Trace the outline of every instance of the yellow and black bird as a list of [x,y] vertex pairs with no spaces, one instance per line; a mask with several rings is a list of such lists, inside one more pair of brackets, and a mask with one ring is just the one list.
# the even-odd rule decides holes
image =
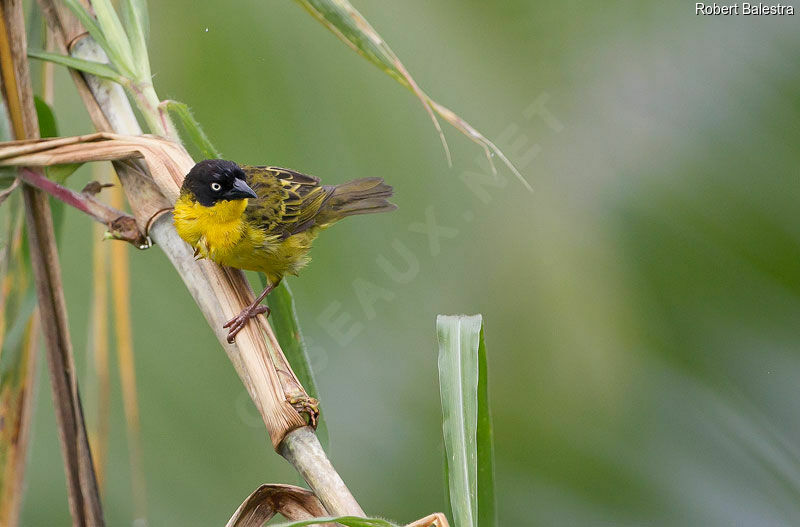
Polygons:
[[174,223],[179,235],[194,248],[196,257],[210,259],[221,265],[266,273],[268,285],[254,302],[224,326],[230,329],[227,340],[231,343],[249,319],[261,313],[269,313],[269,307],[259,305],[271,290],[276,287],[285,274],[295,274],[309,262],[308,252],[318,233],[346,216],[391,211],[397,206],[386,200],[394,191],[378,177],[358,179],[338,185],[321,185],[318,178],[287,169],[268,166],[247,166],[224,160],[205,160],[196,164],[186,176],[173,211]]

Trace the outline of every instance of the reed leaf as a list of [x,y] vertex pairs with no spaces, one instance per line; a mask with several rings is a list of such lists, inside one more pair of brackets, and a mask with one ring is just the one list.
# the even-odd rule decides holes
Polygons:
[[149,30],[149,18],[146,0],[121,0],[121,4],[124,24],[130,43],[133,59],[138,67],[141,77],[148,78],[151,76],[149,57],[147,49],[147,41]]
[[[111,273],[112,295],[114,310],[114,325],[119,372],[120,376],[126,425],[134,504],[137,521],[146,519],[146,487],[143,467],[138,398],[136,383],[132,322],[130,308],[131,297],[130,292],[130,279],[128,246],[117,243],[111,246]],[[111,204],[121,210],[124,205],[124,196],[122,190],[118,185],[111,189]]]
[[483,325],[481,324],[478,353],[478,365],[479,375],[477,391],[478,414],[476,438],[477,444],[477,454],[478,526],[483,527],[495,527],[497,523],[495,488],[494,455],[494,446],[493,429],[488,392],[488,370]]
[[44,51],[29,50],[27,55],[33,58],[49,61],[55,63],[80,71],[122,84],[125,82],[125,78],[110,65],[102,63]]
[[[103,49],[113,64],[125,66],[124,57],[116,51],[119,46],[112,46],[97,21],[78,0],[63,0],[63,2],[72,12],[91,36]],[[129,70],[122,73],[131,79],[134,75],[133,71]]]
[[438,121],[437,115],[449,123],[482,148],[493,171],[496,172],[492,156],[498,156],[528,190],[532,191],[531,187],[516,167],[499,148],[465,120],[452,111],[431,98],[421,89],[392,49],[380,35],[348,0],[294,0],[299,4],[341,40],[356,52],[413,92],[429,115],[440,137],[449,164],[452,165],[449,147]]
[[[75,374],[54,230],[49,201],[46,195],[32,187],[23,186],[23,194],[30,255],[35,281],[50,374],[52,391],[67,479],[70,508],[75,525],[104,525],[98,490],[87,437]],[[10,113],[15,137],[20,140],[38,138],[39,130],[26,55],[27,46],[21,2],[4,1],[0,10],[0,68],[3,74],[3,90]]]
[[89,436],[99,488],[104,489],[110,427],[110,386],[109,363],[108,306],[109,244],[103,241],[104,227],[96,223],[91,226],[93,248],[92,255],[92,281],[91,314],[89,322],[88,357],[92,366],[91,373],[88,377],[91,391],[88,398],[91,404],[87,413],[94,417],[90,421]]
[[248,496],[235,512],[225,527],[260,527],[276,515],[280,514],[290,520],[302,520],[328,515],[318,498],[311,491],[292,485],[266,484],[261,486]]
[[[281,348],[303,387],[312,398],[319,399],[319,394],[309,358],[306,344],[301,330],[293,296],[288,284],[285,280],[268,295],[268,304],[271,310],[270,321]],[[324,449],[327,450],[329,442],[327,426],[322,412],[317,419],[317,435]],[[260,272],[262,286],[266,287],[266,277]]]
[[[36,298],[33,286],[25,236],[22,195],[20,191],[14,192],[20,182],[7,170],[3,170],[11,184],[0,193],[0,277],[0,525],[9,526],[18,525],[23,493],[30,425],[33,412],[34,382],[36,371],[38,340],[37,318],[35,314]],[[0,98],[0,140],[6,141],[13,138],[12,127],[4,99]]]
[[136,67],[138,64],[134,61],[131,43],[119,17],[110,0],[91,0],[91,4],[96,16],[97,24],[105,37],[110,49],[109,56],[112,57],[112,62],[119,67],[124,68],[134,73],[137,80],[142,79],[142,75],[143,71]]
[[164,110],[169,111],[178,116],[191,141],[197,148],[205,159],[218,159],[223,156],[216,148],[206,134],[199,123],[195,118],[190,109],[185,103],[173,100],[165,100],[160,103],[160,110]]
[[455,525],[459,527],[493,527],[495,523],[492,429],[489,409],[485,367],[486,363],[481,316],[447,316],[441,315],[436,318],[439,349],[438,359],[443,419],[443,428],[450,502]]
[[25,256],[24,236],[21,193],[16,192],[0,210],[0,307],[0,525],[17,525],[22,495],[30,424],[32,412],[33,387],[36,359],[36,334],[34,313],[36,300],[29,269],[30,264]]

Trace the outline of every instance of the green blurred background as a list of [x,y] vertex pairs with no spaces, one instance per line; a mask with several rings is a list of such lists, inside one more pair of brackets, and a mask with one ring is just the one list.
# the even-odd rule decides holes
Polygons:
[[[320,176],[329,183],[378,174],[396,188],[397,213],[348,220],[318,239],[310,267],[292,285],[311,352],[331,437],[330,458],[367,512],[406,522],[446,508],[434,324],[437,313],[484,314],[495,430],[500,525],[800,525],[800,224],[797,220],[800,166],[800,33],[795,17],[697,17],[692,2],[377,1],[354,0],[430,95],[459,113],[505,149],[536,191],[530,194],[506,169],[492,179],[477,147],[447,126],[455,166],[449,169],[430,121],[414,96],[348,49],[290,0],[207,2],[174,0],[150,2],[152,71],[159,96],[187,101],[225,156],[241,162],[283,165]],[[133,314],[149,525],[223,525],[243,499],[263,482],[297,483],[293,469],[271,450],[265,431],[237,376],[167,259],[158,249],[131,253]],[[45,368],[41,368],[23,525],[69,525],[64,477]],[[60,248],[78,369],[86,375],[91,224],[77,212],[67,211]],[[109,525],[131,525],[133,511],[122,405],[115,380],[105,511]],[[62,134],[86,133],[91,127],[67,74],[59,71],[55,107]],[[419,230],[433,221],[441,229],[433,240]],[[78,189],[91,175],[85,169],[70,185]]]

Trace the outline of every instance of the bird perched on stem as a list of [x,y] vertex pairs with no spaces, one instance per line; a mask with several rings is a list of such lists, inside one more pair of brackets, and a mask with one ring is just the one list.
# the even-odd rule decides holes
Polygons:
[[262,313],[269,315],[269,308],[260,304],[287,273],[296,275],[309,261],[308,253],[314,240],[321,231],[347,216],[390,211],[397,207],[385,199],[392,195],[392,188],[376,177],[359,179],[337,185],[321,185],[318,178],[287,169],[267,166],[246,166],[223,160],[205,160],[196,164],[186,176],[173,211],[174,222],[178,235],[193,247],[198,258],[208,258],[221,265],[265,273],[268,285],[251,305],[223,326],[229,328],[228,341],[232,342],[250,318]]

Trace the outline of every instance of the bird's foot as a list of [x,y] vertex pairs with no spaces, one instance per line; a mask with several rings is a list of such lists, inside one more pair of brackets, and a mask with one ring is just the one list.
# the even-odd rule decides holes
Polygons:
[[292,397],[287,397],[287,401],[291,404],[298,413],[308,415],[309,419],[309,424],[316,429],[319,412],[319,400],[304,394]]
[[241,331],[249,320],[264,312],[268,318],[271,311],[269,307],[262,305],[251,305],[226,323],[222,328],[229,328],[229,332],[227,336],[228,343],[234,344],[236,335]]

